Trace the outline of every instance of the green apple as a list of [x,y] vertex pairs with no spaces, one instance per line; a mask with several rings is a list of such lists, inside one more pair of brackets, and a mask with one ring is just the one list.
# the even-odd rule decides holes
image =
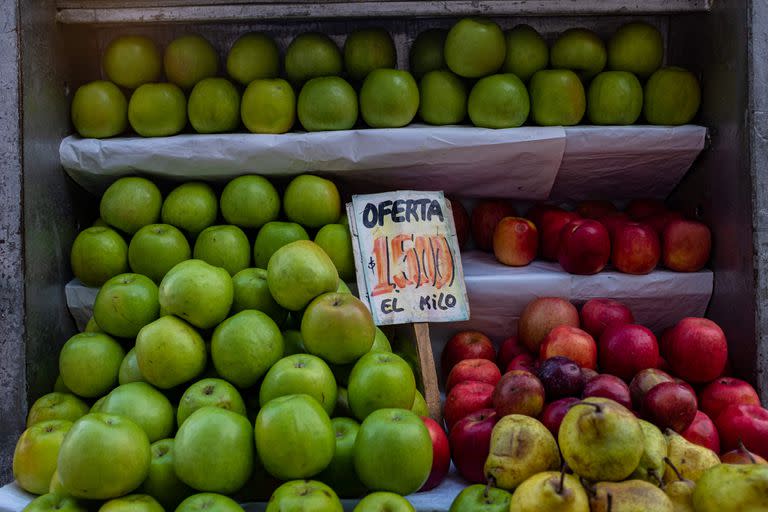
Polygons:
[[444,51],[445,41],[448,31],[444,29],[429,29],[418,34],[410,48],[409,57],[410,70],[416,78],[420,78],[430,71],[441,70],[447,69],[444,57]]
[[254,452],[252,427],[247,418],[235,412],[216,407],[206,406],[194,411],[179,428],[175,438],[174,455],[174,466],[177,476],[185,483],[194,489],[202,491],[225,493],[231,493],[241,488],[250,475],[253,466]]
[[353,414],[349,406],[348,398],[348,394],[347,387],[338,386],[337,399],[336,406],[334,410],[333,417],[352,417]]
[[160,311],[160,305],[158,299],[158,287],[151,279],[143,275],[134,273],[125,273],[116,276],[108,280],[98,291],[93,306],[93,316],[103,331],[113,336],[128,338],[134,338],[144,326],[158,318]]
[[342,280],[340,278],[339,283],[339,284],[336,291],[337,293],[341,293],[352,294],[352,292],[348,285]]
[[216,220],[218,211],[218,202],[216,194],[208,184],[200,182],[189,182],[178,186],[169,193],[162,204],[161,215],[162,222],[176,227],[183,230],[194,237],[205,228],[214,224]]
[[336,493],[333,489],[321,482],[313,480],[298,480],[285,483],[275,490],[267,505],[265,512],[343,512],[343,507]]
[[222,78],[209,77],[198,82],[191,91],[188,101],[187,110],[189,121],[196,133],[225,133],[234,131],[238,128],[240,121],[240,95],[237,89],[229,80]]
[[309,132],[339,130],[347,130],[353,128],[357,121],[359,112],[357,94],[352,86],[344,78],[333,76],[314,78],[305,83],[298,95],[297,114],[302,127]]
[[73,273],[85,286],[98,287],[114,276],[128,271],[128,247],[121,235],[107,227],[89,227],[79,233],[73,243],[70,255],[70,261]]
[[184,94],[180,88],[172,83],[148,83],[142,85],[133,92],[128,104],[128,119],[131,126],[136,133],[143,137],[163,137],[175,135],[181,132],[187,124],[187,102]]
[[355,264],[352,246],[351,234],[348,227],[340,224],[327,224],[318,231],[315,237],[314,242],[322,248],[334,263],[341,280],[346,281],[351,281],[355,279]]
[[330,486],[343,498],[355,498],[364,494],[366,489],[359,480],[354,470],[354,450],[355,442],[360,425],[354,419],[343,417],[338,417],[331,420],[332,427],[335,433],[336,441],[334,456],[330,463],[316,478]]
[[587,111],[590,122],[596,125],[626,125],[633,124],[640,116],[643,104],[643,91],[640,82],[634,74],[624,71],[606,71],[599,74],[592,80],[588,92]]
[[92,227],[109,227],[109,225],[100,217],[93,222]]
[[191,89],[196,83],[205,78],[215,76],[218,69],[218,54],[213,46],[203,37],[197,34],[190,34],[175,38],[166,48],[163,59],[165,74],[168,80],[185,89]]
[[397,55],[393,39],[387,31],[381,28],[356,29],[347,36],[344,46],[344,59],[346,71],[352,80],[361,81],[373,70],[383,68],[395,68],[397,64]]
[[234,500],[224,495],[215,493],[199,493],[191,496],[186,499],[176,508],[175,512],[243,512],[243,508]]
[[419,105],[419,92],[417,83],[409,72],[395,69],[377,69],[368,74],[360,90],[360,113],[366,124],[372,128],[395,128],[408,125],[416,115]]
[[633,22],[624,25],[617,30],[609,40],[608,45],[608,67],[612,70],[632,72],[642,78],[647,78],[661,66],[664,54],[664,44],[662,36],[658,29],[644,22]]
[[256,175],[247,175],[235,178],[226,185],[221,196],[221,208],[224,219],[229,223],[244,228],[259,228],[265,224],[276,219],[280,211],[280,197],[273,185],[264,177]]
[[67,420],[73,422],[88,413],[89,407],[86,403],[72,393],[52,392],[37,399],[30,408],[28,413],[26,426],[28,428],[38,423],[51,420]]
[[449,512],[508,512],[510,508],[511,493],[506,490],[482,484],[476,484],[464,488],[454,499],[450,507]]
[[233,300],[233,289],[231,275],[224,269],[213,266],[201,260],[194,259],[179,263],[166,274],[159,287],[159,301],[161,309],[167,314],[177,315],[196,327],[206,329],[216,326],[227,317]]
[[267,471],[277,478],[284,480],[304,479],[317,474],[328,466],[333,458],[335,447],[335,435],[328,415],[318,401],[308,395],[299,394],[283,396],[271,400],[262,407],[257,416],[254,432],[257,452],[262,463]]
[[145,382],[132,382],[117,387],[108,394],[100,407],[99,412],[118,415],[131,419],[145,431],[150,443],[171,436],[175,425],[173,407],[167,397]]
[[573,71],[561,69],[554,70],[542,70],[535,73],[531,79],[529,90],[531,101],[531,110],[533,121],[537,124],[543,126],[570,126],[578,124],[583,117],[586,110],[586,100],[584,88],[580,79]]
[[352,512],[416,512],[412,504],[401,495],[395,493],[382,491],[378,491],[369,494],[359,501]]
[[162,61],[156,44],[148,37],[133,35],[118,36],[109,43],[104,51],[102,58],[102,66],[107,77],[118,85],[130,89],[134,89],[143,83],[156,82],[160,77],[162,69]]
[[314,77],[331,76],[341,75],[342,69],[342,56],[338,47],[327,35],[316,32],[311,32],[298,35],[291,42],[286,50],[284,63],[285,67],[285,74],[290,82],[297,83],[302,83]]
[[44,494],[48,492],[51,479],[56,468],[58,455],[64,437],[71,427],[73,423],[67,420],[50,420],[34,424],[23,432],[16,444],[13,459],[13,476],[19,486],[26,491],[35,494]]
[[232,225],[209,226],[199,234],[194,244],[193,259],[202,260],[215,267],[222,267],[232,276],[241,270],[249,267],[251,256],[250,243],[246,235],[239,227]]
[[281,359],[272,366],[263,379],[259,392],[259,402],[262,407],[272,399],[282,396],[296,394],[306,394],[317,400],[330,417],[336,405],[337,387],[333,374],[328,366],[321,358],[308,354],[295,354]]
[[117,382],[120,365],[125,355],[124,349],[111,337],[102,333],[79,333],[70,338],[61,349],[59,356],[59,370],[65,385],[77,395],[88,398],[101,397],[114,387]]
[[452,72],[444,70],[435,70],[426,73],[421,79],[419,87],[420,94],[419,109],[419,115],[425,122],[435,125],[441,125],[460,124],[464,119],[467,112],[467,92],[465,82]]
[[139,369],[135,347],[132,347],[126,354],[120,366],[118,376],[118,383],[121,385],[133,382],[144,382],[145,380]]
[[244,92],[241,104],[241,118],[245,126],[250,132],[260,134],[280,134],[288,132],[294,125],[296,114],[296,98],[294,90],[286,80],[279,78],[272,79],[257,79],[251,82]]
[[270,291],[276,302],[286,309],[293,311],[302,310],[314,298],[324,293],[333,291],[338,288],[338,273],[332,261],[320,246],[310,241],[299,240],[288,244],[277,250],[270,259],[267,268],[267,280]]
[[373,343],[370,351],[374,351],[393,352],[389,341],[385,333],[377,326],[375,328],[375,335]]
[[270,292],[267,282],[267,271],[262,268],[246,268],[234,275],[232,279],[234,292],[231,312],[236,313],[248,309],[258,310],[268,315],[278,326],[282,326],[286,320],[288,312],[275,301]]
[[428,406],[424,397],[421,392],[417,389],[414,396],[414,400],[413,404],[410,409],[413,413],[421,417],[426,416],[430,416],[430,412]]
[[164,512],[164,508],[158,502],[154,497],[146,494],[131,494],[122,497],[109,500],[100,507],[98,512]]
[[375,337],[375,325],[369,310],[360,300],[350,294],[332,292],[318,296],[308,305],[302,317],[301,330],[304,345],[308,352],[335,364],[346,364],[351,363],[370,351]]
[[191,258],[191,250],[188,241],[180,230],[170,224],[153,224],[142,227],[132,238],[128,250],[128,261],[133,272],[145,275],[157,283],[161,281],[165,274],[174,266],[180,262]]
[[128,127],[128,103],[122,91],[112,82],[97,80],[88,83],[79,87],[76,91],[71,104],[71,119],[76,131],[83,137],[90,138],[107,138],[122,134]]
[[160,215],[162,200],[161,193],[155,184],[145,178],[137,177],[123,177],[111,184],[104,193],[100,201],[100,216],[108,224],[128,234],[133,234],[144,226],[156,223]]
[[104,332],[98,325],[92,315],[91,316],[86,324],[85,328],[83,332]]
[[25,506],[22,512],[88,512],[88,508],[73,498],[64,495],[53,493],[48,493],[37,497]]
[[376,410],[386,408],[395,408],[410,409],[414,402],[416,387],[414,374],[407,362],[396,354],[384,352],[370,352],[359,359],[350,374],[348,388],[350,407],[358,419],[363,420]]
[[241,388],[246,388],[255,385],[272,365],[276,363],[283,355],[283,339],[279,327],[267,314],[254,310],[244,310],[223,321],[214,331],[211,340],[211,356],[216,371],[226,380]]
[[541,35],[529,25],[521,24],[505,32],[506,48],[506,54],[502,69],[506,73],[512,73],[526,83],[535,72],[546,68],[549,61],[549,50],[547,44]]
[[525,85],[517,76],[510,73],[489,76],[481,79],[475,84],[470,93],[468,103],[468,115],[475,126],[487,128],[509,128],[521,126],[527,120],[530,109],[530,101]]
[[192,413],[205,406],[213,406],[228,410],[246,416],[246,406],[238,390],[227,381],[217,378],[207,378],[196,382],[186,389],[179,402],[177,413],[177,423],[180,427]]
[[70,495],[79,498],[106,500],[124,495],[138,488],[148,474],[151,457],[150,444],[144,431],[131,420],[120,416],[101,413],[89,413],[75,422],[62,443],[58,459],[57,471],[62,485]]
[[433,450],[430,434],[423,422],[418,416],[408,410],[392,408],[378,410],[370,414],[362,423],[356,439],[354,459],[356,473],[365,487],[375,491],[392,491],[404,496],[419,490],[430,474],[432,464]]
[[279,50],[274,40],[267,34],[259,32],[251,32],[243,35],[237,39],[229,51],[226,62],[227,73],[242,85],[246,86],[255,79],[266,78],[274,78],[279,75],[281,63]]
[[[63,380],[59,374],[54,384],[53,390],[54,392],[67,393],[71,394],[73,392],[68,388],[67,388],[63,381]],[[87,332],[89,331],[85,331],[83,332]]]
[[569,69],[574,71],[584,80],[589,80],[604,69],[607,59],[607,51],[604,43],[593,31],[582,28],[571,28],[559,35],[552,47],[550,54],[551,66],[555,69]]
[[644,107],[643,111],[646,119],[650,124],[661,125],[682,125],[691,121],[695,116],[699,108],[701,100],[701,92],[698,80],[690,71],[677,67],[665,67],[654,72],[645,84],[644,95]]
[[464,18],[456,23],[447,34],[444,50],[445,60],[449,69],[460,76],[468,78],[477,78],[493,74],[504,64],[506,45],[504,35],[497,23],[485,18]]
[[296,354],[307,353],[299,330],[287,329],[282,332],[284,343],[284,350],[283,357],[285,357]]
[[180,480],[176,476],[174,468],[174,452],[175,440],[170,438],[157,441],[151,444],[151,460],[148,475],[138,490],[154,497],[160,504],[168,510],[173,510],[182,500],[191,495],[194,491]]
[[283,207],[286,215],[290,220],[310,228],[318,228],[328,224],[334,223],[338,220],[341,213],[341,199],[335,184],[331,181],[317,176],[304,174],[294,178],[289,184],[285,191],[283,199]]
[[90,413],[101,412],[101,407],[108,395],[105,395],[95,401],[91,407],[89,411]]
[[64,488],[59,477],[58,469],[53,473],[49,487],[48,494],[55,494],[61,496],[69,496],[69,492]]
[[293,222],[272,221],[265,224],[259,231],[256,237],[253,250],[255,267],[266,269],[270,258],[275,251],[281,247],[291,242],[299,240],[309,240],[309,236],[306,231],[300,224]]
[[155,386],[162,389],[169,389],[186,382],[196,377],[204,370],[206,362],[206,349],[204,341],[194,328],[179,318],[172,316],[164,316],[143,328],[138,334],[135,347],[137,360],[140,372],[146,381]]

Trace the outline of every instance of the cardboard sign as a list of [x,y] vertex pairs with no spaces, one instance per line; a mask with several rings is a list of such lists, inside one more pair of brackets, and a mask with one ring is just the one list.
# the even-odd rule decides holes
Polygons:
[[356,263],[357,279],[360,298],[367,304],[377,325],[398,324],[416,322],[443,322],[469,320],[469,309],[460,256],[450,204],[441,192],[394,191],[384,193],[354,196],[347,209]]

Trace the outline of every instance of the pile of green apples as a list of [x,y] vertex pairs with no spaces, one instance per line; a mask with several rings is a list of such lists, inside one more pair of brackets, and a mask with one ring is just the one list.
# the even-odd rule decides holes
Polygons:
[[242,510],[237,502],[271,499],[268,510],[342,510],[339,497],[359,497],[372,490],[362,510],[375,510],[421,488],[431,472],[433,450],[431,436],[421,417],[429,415],[415,376],[418,369],[406,342],[399,357],[363,303],[351,293],[343,280],[354,276],[350,233],[342,215],[340,193],[331,181],[312,175],[300,175],[289,182],[281,195],[267,178],[251,175],[232,179],[218,196],[210,185],[198,182],[180,184],[164,197],[156,184],[142,177],[124,177],[113,183],[101,197],[99,226],[86,228],[75,238],[71,253],[72,272],[86,285],[99,287],[87,329],[66,341],[59,354],[59,375],[54,392],[37,399],[29,411],[27,429],[18,441],[13,462],[14,475],[21,489],[41,496],[26,508],[30,511],[99,509],[104,512]]
[[[329,36],[316,32],[297,34],[283,53],[268,33],[245,33],[231,45],[222,67],[217,49],[200,34],[183,35],[170,42],[162,54],[153,40],[139,35],[120,36],[111,41],[101,57],[105,78],[81,85],[72,99],[71,116],[75,129],[82,137],[105,138],[123,134],[130,128],[143,137],[171,136],[183,132],[189,123],[196,133],[229,133],[243,128],[252,133],[280,134],[299,128],[307,131],[350,130],[362,122],[371,129],[404,127],[418,118],[431,125],[455,125],[467,122],[483,128],[512,128],[528,123],[543,126],[575,125],[585,121],[598,125],[630,125],[642,118],[651,125],[683,125],[693,120],[702,96],[696,75],[679,67],[663,67],[664,41],[657,27],[637,21],[620,27],[606,43],[590,29],[572,28],[558,35],[550,46],[534,28],[522,24],[504,32],[496,22],[485,18],[464,18],[448,29],[430,29],[418,35],[410,48],[410,71],[397,69],[398,55],[392,36],[382,28],[358,29],[346,36],[342,51]],[[219,76],[223,66],[228,77]]]

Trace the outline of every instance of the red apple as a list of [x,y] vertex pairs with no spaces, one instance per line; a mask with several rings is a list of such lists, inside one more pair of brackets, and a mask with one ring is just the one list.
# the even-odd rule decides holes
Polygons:
[[540,416],[540,420],[550,431],[557,440],[560,426],[565,415],[573,404],[579,403],[580,399],[573,397],[566,397],[547,404]]
[[545,396],[545,390],[540,380],[532,373],[520,370],[513,370],[503,375],[493,393],[492,400],[493,406],[500,418],[510,414],[521,414],[533,417],[537,417],[542,412]]
[[505,370],[505,373],[515,370],[524,370],[535,374],[538,368],[538,362],[530,353],[524,353],[526,354],[521,354],[513,358],[509,363]]
[[632,407],[629,388],[626,383],[614,375],[604,374],[600,374],[588,380],[582,393],[582,398],[593,397],[601,397],[611,399],[629,409],[633,408]]
[[511,336],[502,341],[498,351],[497,361],[499,368],[506,368],[514,357],[523,354],[530,354],[527,347],[520,342],[517,336]]
[[647,274],[654,270],[660,258],[660,248],[659,237],[649,225],[636,222],[626,222],[617,226],[611,241],[612,246],[611,261],[615,268],[621,272],[630,274],[641,275]]
[[494,231],[499,221],[505,217],[515,217],[517,214],[513,205],[506,200],[494,199],[479,200],[473,210],[471,216],[471,229],[473,238],[478,248],[485,251],[490,251],[493,246],[493,241]]
[[611,246],[609,234],[605,227],[598,221],[590,219],[583,219],[570,222],[562,230],[560,234],[560,244],[558,250],[558,262],[564,270],[572,274],[585,275],[591,275],[600,272],[605,266],[610,258]]
[[486,359],[467,359],[459,362],[450,372],[446,382],[445,390],[448,392],[458,383],[468,381],[484,382],[493,386],[495,386],[501,377],[501,372],[494,362]]
[[634,317],[630,309],[623,304],[615,300],[596,298],[588,301],[582,306],[580,315],[582,328],[588,333],[596,339],[599,339],[606,327],[613,324],[630,324],[634,323]]
[[720,453],[720,444],[719,435],[715,425],[708,415],[699,410],[697,411],[693,421],[681,434],[684,438],[693,443],[708,448],[716,453]]
[[569,302],[561,298],[551,297],[537,298],[529,303],[522,312],[518,322],[518,338],[532,353],[539,354],[540,346],[547,334],[555,327],[562,325],[579,327],[579,318],[577,309]]
[[[675,377],[674,382],[681,385],[685,387],[692,393],[696,396],[696,391],[691,384],[679,378]],[[697,400],[698,402],[698,397]]]
[[668,223],[662,234],[662,246],[663,264],[671,270],[681,272],[694,272],[702,269],[709,259],[711,250],[711,233],[709,228],[701,222],[685,220],[674,220]]
[[553,328],[544,339],[541,345],[539,358],[543,361],[556,356],[565,356],[577,363],[581,367],[595,369],[597,365],[597,346],[593,338],[586,332],[576,327],[563,325]]
[[455,385],[447,395],[444,404],[444,417],[449,431],[458,421],[470,414],[481,409],[493,407],[493,398],[495,387],[487,383],[481,382],[466,381]]
[[436,421],[429,417],[421,417],[430,434],[433,448],[433,455],[432,468],[428,478],[419,491],[428,491],[438,486],[443,480],[447,474],[450,466],[451,458],[448,438],[444,430]]
[[651,226],[660,238],[664,230],[669,223],[675,220],[681,220],[685,217],[679,212],[670,210],[655,214],[643,219],[643,222]]
[[596,370],[582,367],[581,369],[582,373],[584,376],[584,380],[585,384],[591,380],[593,378],[599,375],[599,374]]
[[612,213],[617,212],[617,208],[611,201],[605,200],[585,200],[578,203],[576,207],[576,211],[582,218],[598,219]]
[[505,217],[497,223],[493,236],[493,251],[496,258],[500,263],[510,266],[525,266],[535,259],[538,249],[538,232],[536,227],[530,220],[520,217]]
[[627,214],[623,212],[615,212],[602,217],[598,219],[604,226],[608,232],[610,237],[613,238],[616,228],[626,222],[630,222],[631,220]]
[[764,458],[747,450],[741,442],[738,448],[725,453],[720,458],[722,463],[729,464],[768,464],[768,461]]
[[748,382],[732,377],[720,377],[709,384],[699,393],[699,403],[700,409],[706,413],[710,418],[717,418],[724,408],[730,405],[760,405],[760,400],[756,391]]
[[527,212],[525,216],[535,224],[539,229],[541,226],[541,217],[545,211],[560,210],[560,208],[556,206],[550,204],[544,203],[537,203],[530,207]]
[[643,398],[647,392],[658,384],[665,382],[674,382],[674,378],[667,373],[659,369],[653,368],[649,368],[640,371],[632,379],[629,386],[632,402],[636,410],[640,408]]
[[728,348],[725,335],[720,327],[714,322],[705,318],[688,317],[681,320],[666,334],[665,347],[665,355],[675,374],[686,381],[694,383],[704,383],[714,380],[722,374],[728,358]]
[[470,220],[469,215],[460,200],[451,197],[449,200],[451,207],[458,242],[460,249],[463,249],[469,239],[470,233]]
[[656,199],[635,199],[630,201],[625,211],[633,219],[638,220],[646,218],[656,214],[661,213],[667,210],[666,206],[663,201]]
[[477,411],[460,420],[449,432],[450,449],[453,461],[459,473],[467,480],[472,483],[485,483],[484,466],[490,450],[490,440],[493,428],[497,421],[498,417],[495,411],[489,408]]
[[696,416],[697,408],[697,402],[696,395],[684,386],[674,382],[661,382],[647,392],[643,398],[641,406],[641,413],[645,419],[653,423],[661,429],[669,428],[680,433],[690,426]]
[[486,359],[494,361],[496,357],[495,347],[489,338],[484,334],[478,331],[462,331],[457,333],[448,341],[443,349],[441,359],[442,370],[446,376],[450,371],[459,361],[467,359]]
[[722,411],[715,421],[720,437],[722,449],[728,451],[738,448],[740,439],[748,450],[768,460],[768,410],[756,405],[731,405]]
[[549,261],[557,261],[559,252],[560,240],[560,234],[563,228],[571,222],[580,219],[577,213],[564,210],[560,208],[553,208],[541,212],[540,224],[538,224],[540,237],[540,246],[542,258]]
[[569,396],[579,396],[584,388],[584,377],[579,366],[572,360],[566,357],[558,356],[546,360],[541,363],[536,374],[544,387],[546,399],[550,401]]
[[618,376],[626,381],[630,381],[639,371],[649,368],[653,368],[658,363],[659,351],[657,340],[651,331],[643,326],[635,324],[615,324],[606,328],[599,340],[598,348],[601,371]]

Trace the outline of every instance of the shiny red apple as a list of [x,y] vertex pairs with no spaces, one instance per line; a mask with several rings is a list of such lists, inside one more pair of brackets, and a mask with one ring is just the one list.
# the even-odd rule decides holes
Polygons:
[[467,359],[486,359],[494,361],[496,357],[495,347],[489,338],[484,334],[478,331],[462,331],[457,333],[448,341],[443,349],[441,359],[442,370],[446,376],[450,371],[459,361]]
[[697,411],[693,421],[687,428],[680,433],[684,438],[693,443],[708,448],[716,453],[720,453],[720,443],[718,431],[714,423],[708,415],[700,410]]
[[682,220],[673,220],[667,224],[661,236],[663,264],[671,270],[679,272],[694,272],[702,269],[709,260],[712,242],[710,229],[705,224],[696,221]]
[[595,369],[597,365],[597,346],[592,336],[586,332],[576,327],[568,326],[559,326],[552,329],[544,339],[540,347],[539,358],[543,361],[558,356],[564,356],[574,361],[581,367]]
[[709,383],[699,394],[699,403],[700,409],[706,413],[710,418],[717,418],[722,411],[724,409],[730,405],[761,405],[759,396],[754,388],[747,381],[732,377],[721,377]]
[[525,266],[531,263],[537,255],[539,239],[537,228],[530,220],[520,217],[504,217],[497,224],[493,236],[492,249],[497,261],[508,266]]
[[715,420],[720,436],[721,446],[724,451],[729,451],[738,447],[740,439],[748,450],[768,460],[768,410],[756,405],[731,405],[722,411]]
[[725,335],[720,327],[714,322],[705,318],[686,317],[682,319],[669,331],[665,335],[665,355],[674,373],[679,377],[691,383],[703,383],[712,381],[721,375],[725,367],[728,356],[728,347]]
[[489,408],[476,411],[459,421],[449,432],[449,440],[452,459],[459,473],[467,480],[472,483],[485,483],[484,466],[490,450],[490,440],[493,428],[497,421],[498,417],[495,410]]
[[679,433],[688,428],[695,418],[697,410],[697,402],[696,395],[690,390],[684,386],[675,382],[662,382],[649,390],[643,398],[640,410],[643,417],[661,429],[670,428]]
[[650,368],[639,371],[633,378],[630,383],[629,388],[632,401],[635,408],[639,409],[642,403],[642,400],[647,392],[658,384],[665,382],[674,382],[674,378],[666,372],[656,368]]
[[571,222],[564,227],[560,234],[560,243],[558,249],[558,262],[566,272],[579,275],[591,275],[600,272],[607,265],[611,251],[611,244],[609,235],[607,230],[599,221],[590,219],[579,219]]
[[492,407],[495,386],[482,382],[467,381],[456,384],[447,395],[444,404],[444,418],[449,431],[458,421],[470,414],[478,410]]
[[557,440],[560,426],[564,417],[572,405],[578,403],[581,399],[574,397],[566,397],[547,404],[541,414],[540,420],[550,431]]
[[611,262],[618,271],[625,273],[639,275],[648,274],[656,268],[661,255],[659,237],[650,225],[636,222],[625,222],[616,227],[611,240],[612,251],[611,256]]
[[545,398],[545,390],[540,380],[532,373],[521,370],[514,370],[504,374],[494,390],[492,397],[492,404],[499,418],[510,414],[520,414],[533,417],[537,417],[543,409]]
[[498,350],[497,361],[498,366],[503,369],[507,367],[513,358],[521,354],[530,354],[526,346],[520,342],[517,336],[510,336],[503,340]]
[[630,309],[620,302],[610,299],[595,298],[589,300],[582,306],[580,314],[582,328],[595,339],[599,339],[606,327],[613,324],[630,324],[634,323],[634,317]]
[[501,379],[501,373],[497,365],[492,361],[485,359],[465,359],[456,364],[450,372],[446,382],[445,390],[448,392],[458,383],[468,381],[484,382],[493,386]]
[[635,324],[615,324],[606,328],[599,340],[598,348],[601,371],[618,376],[626,381],[630,381],[639,371],[657,366],[659,355],[659,350],[656,338],[650,330],[643,326]]
[[561,325],[567,325],[579,328],[579,317],[577,309],[567,300],[557,297],[540,297],[528,303],[522,312],[518,322],[518,338],[528,349],[531,353],[539,354],[541,344],[549,332],[554,328]]
[[540,216],[540,220],[538,225],[540,238],[540,253],[543,259],[550,261],[557,261],[559,252],[560,240],[560,234],[563,228],[571,222],[581,218],[576,212],[572,212],[559,208],[551,208],[542,212]]
[[607,374],[600,374],[586,381],[582,394],[582,398],[593,397],[600,397],[612,399],[630,410],[632,407],[629,388],[625,382],[616,376]]
[[427,491],[436,487],[443,481],[449,470],[451,459],[449,443],[448,437],[443,429],[436,421],[429,417],[421,417],[430,434],[433,448],[433,455],[432,468],[428,478],[419,491]]

